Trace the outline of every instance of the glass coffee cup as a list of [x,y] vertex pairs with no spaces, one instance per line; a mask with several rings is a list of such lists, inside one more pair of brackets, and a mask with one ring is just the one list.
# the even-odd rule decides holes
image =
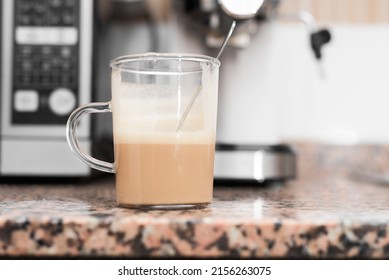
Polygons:
[[[112,101],[87,104],[78,108],[70,115],[67,125],[67,139],[71,149],[81,161],[93,168],[107,172],[115,173],[116,185],[116,201],[119,206],[132,208],[165,209],[203,207],[212,202],[214,157],[215,145],[219,67],[221,62],[214,58],[202,55],[182,54],[168,54],[146,53],[147,54],[122,56],[111,61]],[[112,112],[114,149],[114,163],[105,162],[94,158],[81,150],[76,135],[76,130],[79,119],[87,113]]]

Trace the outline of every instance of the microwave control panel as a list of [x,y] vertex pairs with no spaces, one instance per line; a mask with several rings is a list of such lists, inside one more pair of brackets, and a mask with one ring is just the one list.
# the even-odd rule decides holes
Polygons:
[[81,0],[15,0],[14,4],[13,55],[12,67],[13,75],[12,81],[11,112],[11,125],[64,125],[70,113],[78,106],[79,95],[79,72],[80,4]]

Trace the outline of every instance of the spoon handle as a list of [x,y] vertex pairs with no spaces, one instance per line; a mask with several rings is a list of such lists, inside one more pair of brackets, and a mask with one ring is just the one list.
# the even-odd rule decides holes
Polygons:
[[[186,118],[190,111],[193,105],[201,91],[203,87],[201,83],[197,88],[196,91],[193,96],[186,108],[186,109],[181,117],[178,125],[176,129],[176,132],[179,132],[181,129],[184,123]],[[234,21],[233,21],[230,28],[228,33],[224,40],[222,45],[216,57],[218,60],[223,51],[236,26],[236,22]]]
[[230,28],[228,33],[226,37],[225,37],[221,47],[216,57],[216,59],[220,59],[219,58],[224,50],[224,49],[226,46],[226,45],[234,30],[236,25],[236,21],[233,21]]

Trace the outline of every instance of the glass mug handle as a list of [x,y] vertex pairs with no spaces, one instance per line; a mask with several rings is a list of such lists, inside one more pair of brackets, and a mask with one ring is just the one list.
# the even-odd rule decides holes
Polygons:
[[69,117],[66,128],[66,133],[67,141],[71,149],[75,154],[82,162],[95,169],[106,172],[113,173],[115,172],[114,165],[115,164],[96,159],[86,153],[80,148],[76,133],[76,130],[81,118],[86,114],[111,112],[111,107],[110,102],[99,102],[95,103],[90,103],[82,106],[73,111]]

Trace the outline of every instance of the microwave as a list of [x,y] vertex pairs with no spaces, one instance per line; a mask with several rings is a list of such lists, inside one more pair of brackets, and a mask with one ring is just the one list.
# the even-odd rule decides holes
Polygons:
[[[94,0],[2,0],[0,10],[1,62],[0,93],[0,177],[85,177],[91,174],[91,169],[78,161],[68,147],[65,134],[67,119],[71,112],[80,105],[91,102],[92,98],[93,14]],[[80,144],[86,152],[90,153],[92,148],[91,119],[86,117],[80,123],[77,131]]]

